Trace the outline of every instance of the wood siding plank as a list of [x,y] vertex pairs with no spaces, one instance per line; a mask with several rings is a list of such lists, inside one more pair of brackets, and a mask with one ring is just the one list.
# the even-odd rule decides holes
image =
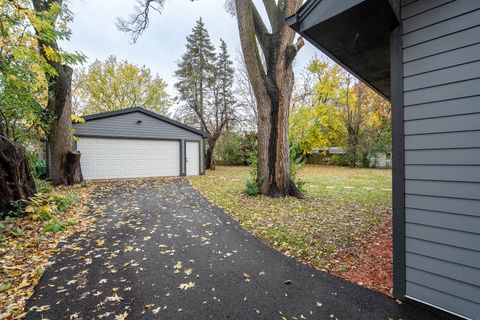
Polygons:
[[409,150],[405,151],[405,164],[436,165],[480,165],[480,148],[471,149],[457,149],[435,150]]
[[480,201],[476,200],[466,199],[444,198],[440,197],[433,197],[425,195],[416,195],[406,194],[406,207],[409,208],[429,210],[460,214],[469,215],[480,217]]
[[[464,231],[480,235],[480,217],[476,216],[460,215],[452,213],[445,213],[443,212],[406,208],[406,221],[410,223],[420,224],[428,226],[432,226],[446,229],[450,229],[460,231]],[[476,261],[480,267],[480,251]],[[476,259],[472,259],[473,262]]]
[[406,244],[408,247],[410,252],[438,259],[442,259],[450,262],[457,263],[476,268],[480,269],[480,252],[463,248],[456,247],[429,241],[406,237]]
[[469,63],[421,74],[416,75],[404,78],[404,90],[408,91],[451,83],[466,80],[478,78],[480,73],[480,60],[475,62]]
[[[432,103],[428,103],[404,108],[405,116],[405,120],[413,120],[429,118],[441,117],[472,113],[480,113],[480,93],[476,96],[446,101],[440,101]],[[479,57],[480,55],[480,49],[479,51]]]
[[[454,17],[470,12],[470,11],[478,9],[478,1],[462,0],[448,3],[431,10],[427,11],[420,15],[417,15],[408,19],[403,20],[403,33],[406,34],[429,26]],[[422,2],[429,1],[431,0],[422,0],[418,2]],[[406,7],[402,7],[402,11],[403,9]]]

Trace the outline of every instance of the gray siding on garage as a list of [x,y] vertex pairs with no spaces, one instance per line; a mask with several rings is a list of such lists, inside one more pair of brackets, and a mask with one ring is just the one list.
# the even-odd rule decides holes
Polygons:
[[407,296],[473,319],[480,319],[480,1],[423,0],[411,1],[403,0],[402,4],[404,81],[405,179],[406,292]]
[[[137,111],[135,112],[86,121],[85,123],[77,124],[74,125],[75,135],[80,136],[118,137],[144,138],[149,139],[167,139],[178,140],[182,139],[195,140],[201,140],[202,136],[193,132],[184,129]],[[137,124],[138,121],[143,121],[139,124]]]

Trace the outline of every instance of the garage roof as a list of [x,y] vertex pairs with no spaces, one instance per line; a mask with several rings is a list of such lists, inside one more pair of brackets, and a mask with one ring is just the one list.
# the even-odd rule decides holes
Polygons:
[[186,130],[200,135],[204,137],[204,138],[208,138],[208,134],[197,129],[179,122],[146,109],[139,107],[132,107],[134,108],[129,108],[117,110],[88,115],[82,117],[86,122],[93,120],[101,119],[115,116],[138,112],[142,113],[173,125]]
[[390,33],[399,23],[389,1],[383,0],[309,0],[293,15],[286,20],[289,26],[299,33],[328,56],[389,100],[390,94]]

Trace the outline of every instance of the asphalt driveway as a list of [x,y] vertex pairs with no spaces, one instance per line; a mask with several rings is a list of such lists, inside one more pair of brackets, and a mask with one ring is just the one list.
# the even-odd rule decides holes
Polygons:
[[248,319],[416,319],[429,320],[442,318],[426,310],[405,304],[399,304],[389,297],[344,281],[321,271],[314,270],[279,253],[245,231],[231,218],[211,204],[183,179],[147,179],[96,184],[90,214],[98,216],[93,229],[74,235],[62,244],[50,267],[46,270],[28,304],[27,319]]

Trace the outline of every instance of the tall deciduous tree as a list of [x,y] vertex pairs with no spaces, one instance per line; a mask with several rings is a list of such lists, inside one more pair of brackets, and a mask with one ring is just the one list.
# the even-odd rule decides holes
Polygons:
[[[288,141],[289,111],[294,81],[292,64],[298,51],[304,45],[301,39],[294,44],[295,32],[286,25],[285,19],[297,11],[302,3],[302,0],[264,0],[263,4],[268,18],[267,24],[262,18],[258,10],[252,0],[235,0],[235,10],[243,53],[250,81],[254,90],[258,108],[259,117],[258,124],[258,164],[257,181],[260,185],[261,194],[273,196],[301,195],[290,177],[289,140]],[[262,55],[265,62],[265,68],[262,62]]]
[[29,2],[25,0],[16,2],[12,1],[0,1],[0,118],[4,125],[6,137],[12,140],[23,142],[31,135],[38,137],[41,128],[45,128],[46,124],[42,119],[42,115],[47,96],[44,72],[45,63],[38,50],[35,34],[31,29],[31,24],[27,14]]
[[29,17],[36,33],[39,51],[52,71],[47,73],[48,89],[48,95],[47,110],[52,114],[53,120],[51,127],[48,133],[51,167],[50,175],[54,184],[75,184],[82,180],[80,165],[80,154],[74,151],[74,143],[72,129],[72,79],[73,69],[68,65],[83,59],[83,55],[63,53],[58,46],[58,40],[69,39],[70,33],[64,26],[72,20],[72,15],[61,0],[32,0],[34,10]]
[[360,163],[360,157],[366,160],[376,152],[383,153],[389,153],[390,119],[390,107],[386,100],[365,85],[354,78],[347,72],[334,63],[312,59],[306,71],[304,84],[296,94],[294,107],[292,109],[293,114],[290,122],[292,139],[296,146],[305,153],[310,153],[313,148],[326,148],[334,146],[339,146],[346,149],[349,166],[355,166]]
[[[250,81],[254,90],[258,109],[258,136],[259,140],[257,180],[262,194],[272,196],[302,196],[290,178],[290,166],[288,133],[289,111],[294,80],[292,64],[298,51],[303,45],[302,38],[294,44],[295,32],[286,25],[285,19],[298,10],[304,0],[263,0],[263,5],[267,14],[267,24],[262,18],[253,0],[236,0],[227,2],[237,19],[242,49]],[[150,8],[161,10],[166,0],[146,0],[128,20],[119,20],[117,24],[120,29],[130,33],[134,40],[145,30],[149,22],[148,17]]]
[[152,76],[150,69],[132,64],[127,61],[117,61],[116,56],[111,56],[104,62],[97,60],[92,63],[87,70],[82,69],[76,70],[73,83],[74,107],[76,112],[83,114],[88,114],[134,107],[142,107],[163,114],[167,113],[170,101],[169,96],[166,90],[167,85],[164,80],[157,75]]

